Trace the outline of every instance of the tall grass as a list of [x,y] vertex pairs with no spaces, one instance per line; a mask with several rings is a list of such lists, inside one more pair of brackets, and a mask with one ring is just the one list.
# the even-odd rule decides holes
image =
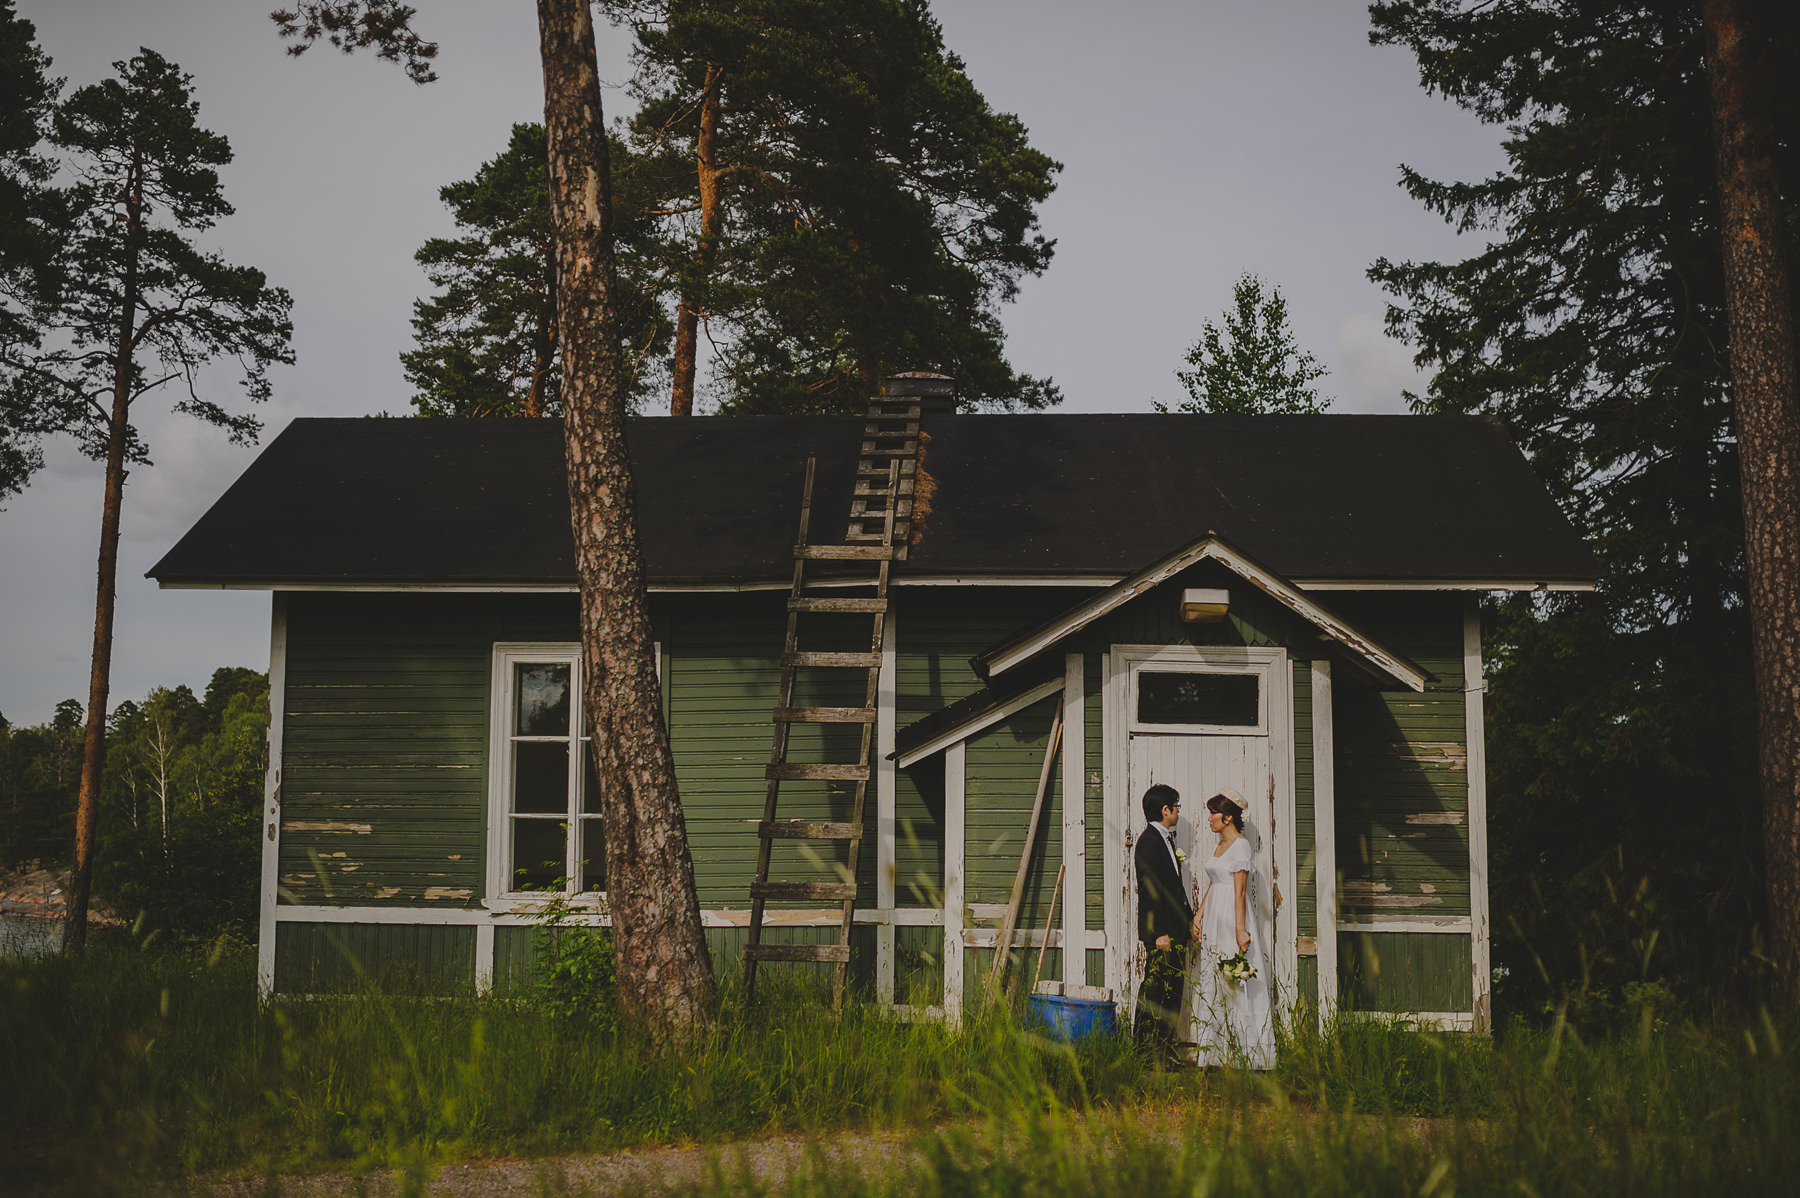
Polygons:
[[176,1179],[223,1168],[258,1173],[399,1165],[420,1193],[433,1164],[455,1159],[603,1151],[648,1143],[719,1143],[775,1130],[915,1129],[903,1161],[873,1166],[823,1157],[773,1189],[723,1170],[712,1183],[742,1193],[1073,1195],[1146,1191],[1223,1194],[1635,1194],[1793,1192],[1800,1173],[1800,1075],[1790,1051],[1800,1025],[1765,1017],[1744,1025],[1643,1021],[1624,1035],[1589,1039],[1561,1022],[1485,1040],[1344,1020],[1324,1033],[1304,1024],[1285,1038],[1274,1074],[1147,1072],[1121,1038],[1072,1049],[1047,1043],[997,1011],[955,1032],[936,1025],[903,1025],[876,1008],[854,1006],[835,1019],[809,990],[777,995],[754,1013],[727,1007],[713,1038],[679,1054],[655,1055],[619,1033],[528,999],[431,999],[372,993],[327,1001],[256,1004],[252,961],[237,951],[195,956],[108,950],[80,962],[0,961],[0,1184],[33,1180],[68,1193],[134,1192],[148,1178]]
[[110,950],[78,964],[58,960],[0,962],[0,1152],[29,1161],[36,1175],[89,1191],[114,1179],[232,1167],[265,1170],[399,1164],[487,1155],[532,1155],[749,1136],[776,1129],[813,1130],[921,1125],[1024,1100],[1077,1108],[1134,1093],[1143,1069],[1124,1039],[1099,1040],[1076,1053],[1041,1046],[1000,1011],[957,1032],[935,1024],[904,1025],[878,1007],[853,1005],[838,1017],[808,988],[784,993],[772,977],[755,1012],[727,1005],[714,1036],[684,1053],[657,1055],[603,1023],[562,1014],[534,999],[438,999],[372,991],[339,999],[256,1004],[252,961],[238,953],[193,957]]

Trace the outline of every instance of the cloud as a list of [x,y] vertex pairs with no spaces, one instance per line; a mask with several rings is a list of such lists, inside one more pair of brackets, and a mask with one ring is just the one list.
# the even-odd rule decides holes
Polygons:
[[1402,391],[1421,392],[1430,376],[1414,367],[1411,348],[1387,336],[1381,316],[1363,312],[1350,314],[1338,325],[1331,381],[1337,396],[1333,406],[1336,411],[1358,413],[1404,413],[1408,411]]

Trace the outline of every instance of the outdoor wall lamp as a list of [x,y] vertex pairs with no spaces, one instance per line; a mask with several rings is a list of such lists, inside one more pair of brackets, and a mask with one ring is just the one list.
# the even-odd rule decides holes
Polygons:
[[1180,619],[1187,623],[1220,623],[1226,618],[1229,605],[1229,592],[1223,589],[1189,588],[1183,590],[1180,603]]

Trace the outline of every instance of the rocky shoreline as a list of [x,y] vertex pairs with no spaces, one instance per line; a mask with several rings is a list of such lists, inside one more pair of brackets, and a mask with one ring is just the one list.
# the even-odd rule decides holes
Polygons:
[[[0,914],[28,919],[63,920],[67,915],[65,890],[70,876],[69,872],[38,868],[17,874],[0,876]],[[99,926],[114,926],[121,922],[97,904],[90,906],[89,919],[91,924]]]

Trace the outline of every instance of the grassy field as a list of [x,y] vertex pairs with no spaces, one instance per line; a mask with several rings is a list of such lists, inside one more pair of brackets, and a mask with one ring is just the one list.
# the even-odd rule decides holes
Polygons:
[[[0,1148],[9,1181],[80,1194],[119,1193],[223,1170],[260,1174],[399,1166],[417,1180],[447,1160],[602,1151],[646,1144],[718,1143],[778,1130],[918,1129],[921,1158],[904,1168],[860,1169],[854,1161],[819,1162],[771,1193],[1069,1195],[1163,1190],[1188,1194],[1792,1194],[1800,1180],[1800,1074],[1790,1052],[1796,1021],[1662,1022],[1651,1009],[1616,1035],[1582,1037],[1558,1022],[1489,1039],[1416,1033],[1357,1021],[1287,1037],[1275,1075],[1147,1071],[1120,1039],[1071,1050],[1042,1041],[1001,1013],[956,1032],[901,1024],[868,1006],[833,1020],[809,993],[783,994],[761,1015],[727,1009],[712,1040],[680,1055],[654,1057],[616,1033],[532,999],[431,1000],[387,995],[257,1006],[251,960],[241,952],[152,954],[114,947],[78,965],[52,960],[0,962]],[[760,1193],[748,1180],[722,1188]]]

